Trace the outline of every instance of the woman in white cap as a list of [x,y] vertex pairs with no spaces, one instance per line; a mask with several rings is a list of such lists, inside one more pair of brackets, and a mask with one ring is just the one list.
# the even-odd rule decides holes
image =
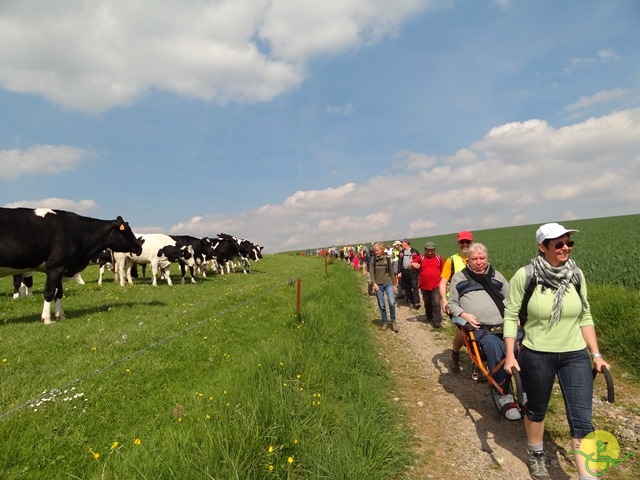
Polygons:
[[[592,422],[592,405],[593,383],[591,358],[598,371],[608,366],[600,353],[587,295],[586,283],[582,272],[570,258],[574,242],[570,237],[578,230],[570,230],[556,223],[547,223],[536,231],[538,254],[529,265],[519,269],[510,281],[510,289],[504,321],[504,336],[507,355],[504,368],[509,373],[513,367],[519,370],[528,399],[525,421],[531,477],[535,480],[550,479],[545,462],[543,445],[544,423],[554,381],[558,377],[564,400],[574,451],[579,451],[582,439],[594,430]],[[582,455],[574,454],[580,480],[595,478],[588,472]],[[519,319],[525,335],[518,361],[513,354]]]

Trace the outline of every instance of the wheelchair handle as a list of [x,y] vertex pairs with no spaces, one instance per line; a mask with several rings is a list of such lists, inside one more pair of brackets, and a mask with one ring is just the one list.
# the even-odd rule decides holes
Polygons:
[[[614,388],[613,379],[608,369],[602,365],[601,372],[604,376],[607,386],[607,401],[613,404],[615,400],[615,393]],[[594,380],[598,372],[594,366],[592,371]]]
[[513,366],[511,370],[511,375],[513,378],[516,385],[516,399],[519,406],[524,406],[524,394],[523,390],[522,383],[519,371]]

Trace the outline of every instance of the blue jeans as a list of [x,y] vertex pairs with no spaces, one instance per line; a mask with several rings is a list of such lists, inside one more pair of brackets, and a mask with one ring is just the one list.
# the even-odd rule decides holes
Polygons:
[[[496,372],[493,372],[494,368],[505,358],[506,352],[503,338],[501,334],[492,333],[484,329],[473,330],[475,339],[484,353],[487,363],[487,367],[493,379],[501,386],[505,386],[507,375],[503,368],[499,368]],[[467,321],[458,316],[452,316],[451,321],[456,325],[465,328]],[[514,354],[518,359],[518,349],[517,344],[514,347]]]
[[385,293],[389,306],[389,313],[391,322],[396,322],[395,301],[395,296],[393,290],[393,286],[392,282],[388,282],[383,284],[378,284],[379,289],[376,291],[376,295],[378,303],[381,313],[382,321],[387,324],[388,320],[385,299]]
[[[502,335],[493,333],[481,329],[474,331],[474,335],[484,353],[487,363],[488,369],[493,379],[502,387],[508,387],[505,393],[509,393],[510,388],[506,384],[507,375],[503,367],[494,372],[495,367],[506,357],[506,351],[504,341]],[[516,344],[514,347],[514,354],[518,359],[518,348]]]
[[523,388],[528,397],[527,417],[532,421],[539,422],[544,420],[551,395],[553,384],[557,375],[564,400],[567,419],[570,429],[571,437],[581,439],[594,430],[592,422],[592,406],[593,384],[592,368],[590,359],[587,349],[577,351],[558,353],[539,352],[524,348],[520,354],[521,377],[523,384]]

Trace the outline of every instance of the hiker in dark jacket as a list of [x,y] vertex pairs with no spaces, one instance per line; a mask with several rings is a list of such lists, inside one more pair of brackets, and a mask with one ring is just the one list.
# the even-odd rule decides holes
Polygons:
[[[376,296],[381,313],[383,325],[382,330],[386,330],[390,327],[392,331],[398,332],[398,328],[396,320],[396,310],[395,295],[397,288],[390,258],[386,254],[382,243],[377,243],[374,247],[374,256],[370,259],[368,267],[369,283],[371,283]],[[385,294],[389,305],[389,318],[387,312],[385,300]]]

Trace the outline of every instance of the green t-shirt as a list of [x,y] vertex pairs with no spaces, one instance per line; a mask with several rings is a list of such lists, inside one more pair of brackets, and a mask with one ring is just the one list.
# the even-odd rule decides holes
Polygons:
[[[581,327],[594,325],[589,306],[585,309],[580,298],[581,294],[587,302],[587,289],[582,272],[578,272],[582,278],[580,294],[576,290],[573,284],[569,285],[564,297],[562,314],[559,323],[549,329],[549,324],[555,291],[550,288],[543,289],[542,285],[538,284],[527,306],[528,317],[524,327],[525,336],[522,345],[532,350],[542,352],[567,352],[581,350],[587,346],[581,332]],[[525,291],[526,274],[523,266],[516,273],[510,281],[510,288],[504,320],[504,337],[516,337],[518,319],[518,315]]]

